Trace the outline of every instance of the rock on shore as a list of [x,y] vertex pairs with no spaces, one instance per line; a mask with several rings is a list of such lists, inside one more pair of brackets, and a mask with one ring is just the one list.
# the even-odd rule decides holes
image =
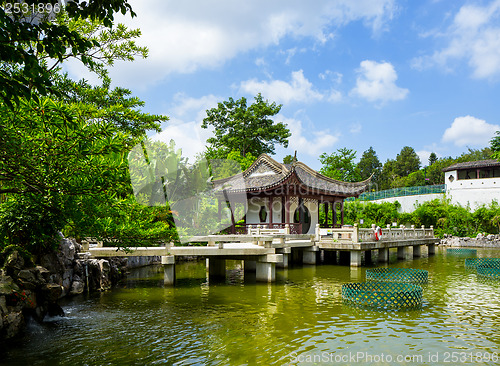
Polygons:
[[496,247],[500,248],[500,235],[496,234],[496,235],[491,234],[487,235],[478,234],[476,238],[464,237],[449,236],[445,234],[441,241],[441,245],[455,247],[481,247],[486,248],[490,247],[494,248]]
[[0,272],[0,341],[16,337],[23,332],[27,317],[31,317],[36,320],[41,322],[46,315],[63,315],[63,311],[57,303],[61,297],[80,294],[86,291],[103,291],[109,289],[124,276],[127,260],[122,258],[98,259],[80,258],[81,246],[73,239],[62,238],[59,252],[44,255],[38,260],[39,264],[35,265],[18,251],[14,250],[4,259]]

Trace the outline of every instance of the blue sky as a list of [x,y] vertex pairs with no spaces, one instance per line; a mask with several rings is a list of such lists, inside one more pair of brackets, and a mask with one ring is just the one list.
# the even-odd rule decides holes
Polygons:
[[[119,21],[143,31],[138,43],[149,47],[150,57],[131,63],[117,63],[110,72],[114,83],[127,88],[146,102],[145,112],[166,114],[170,117],[158,139],[169,141],[172,137],[188,156],[201,149],[210,132],[199,127],[207,109],[230,97],[252,99],[259,91],[267,99],[284,105],[275,120],[287,123],[292,133],[288,149],[278,148],[275,157],[278,161],[297,150],[298,158],[315,169],[320,169],[319,155],[324,152],[330,153],[344,147],[356,150],[358,157],[372,145],[382,162],[396,157],[403,146],[413,146],[426,166],[429,153],[433,151],[440,157],[458,155],[468,149],[487,147],[495,131],[500,129],[499,107],[500,83],[500,1],[423,0],[419,1],[372,0],[295,1],[225,0],[184,1],[155,0],[130,0],[137,18],[119,17]],[[79,65],[71,63],[66,66],[73,77],[89,77]]]

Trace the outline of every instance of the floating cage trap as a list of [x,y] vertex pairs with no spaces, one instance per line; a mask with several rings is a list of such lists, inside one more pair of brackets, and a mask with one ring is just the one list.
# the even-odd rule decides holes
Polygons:
[[366,270],[366,280],[389,282],[397,282],[424,283],[428,282],[428,270],[406,268],[377,268]]
[[479,266],[494,268],[499,268],[500,270],[500,258],[469,258],[465,259],[465,267],[468,268],[476,268]]
[[345,303],[360,307],[383,310],[412,309],[421,307],[422,303],[422,287],[418,285],[414,284],[390,282],[363,282],[361,283],[347,283],[342,285],[342,298]]
[[447,248],[447,254],[457,255],[464,256],[473,256],[477,255],[477,251],[476,249],[464,248]]
[[500,280],[500,267],[493,267],[481,265],[476,266],[477,274],[480,276],[488,277],[487,278]]

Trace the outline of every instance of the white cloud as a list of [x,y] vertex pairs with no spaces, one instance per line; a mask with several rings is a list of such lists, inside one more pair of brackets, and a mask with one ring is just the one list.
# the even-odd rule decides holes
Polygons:
[[352,124],[351,123],[349,132],[352,134],[358,134],[360,133],[362,129],[362,125],[360,123],[356,122]]
[[206,110],[217,106],[217,102],[222,98],[213,95],[209,95],[198,98],[189,97],[183,93],[179,93],[174,96],[174,105],[168,110],[171,116],[169,121],[163,127],[162,132],[151,137],[153,140],[167,142],[173,139],[176,143],[176,147],[182,149],[182,156],[189,158],[189,162],[193,162],[196,155],[204,151],[206,142],[208,138],[213,136],[213,128],[204,129],[200,127],[205,116],[206,118]]
[[389,101],[393,101],[405,99],[409,92],[408,89],[398,87],[395,83],[398,77],[393,65],[387,62],[383,62],[379,63],[371,60],[365,60],[360,63],[360,67],[357,71],[358,75],[356,83],[356,87],[351,90],[351,94],[356,95],[371,102],[377,102],[384,103]]
[[428,164],[429,157],[432,152],[433,151],[423,150],[419,150],[421,151],[416,151],[416,153],[418,156],[422,164],[422,166],[427,166]]
[[488,78],[500,75],[500,0],[496,0],[485,6],[475,5],[463,5],[453,19],[452,23],[447,30],[443,33],[434,32],[435,37],[448,39],[447,46],[440,50],[435,51],[432,55],[423,56],[414,59],[412,63],[416,69],[422,69],[436,65],[443,67],[448,71],[453,67],[450,64],[454,61],[465,60],[472,69],[472,76],[476,78]]
[[130,4],[138,16],[132,19],[128,16],[117,15],[116,19],[132,28],[140,28],[142,32],[139,44],[149,47],[150,53],[147,60],[138,60],[133,63],[117,62],[111,73],[112,79],[119,85],[145,87],[156,83],[172,73],[190,73],[202,68],[211,68],[219,66],[238,55],[247,51],[279,44],[284,37],[292,37],[297,38],[308,37],[317,43],[326,42],[331,36],[331,30],[355,21],[361,21],[376,34],[383,30],[387,22],[392,19],[395,9],[394,0],[362,0],[358,1],[344,0],[314,1],[284,0],[266,1],[262,0],[242,1],[227,0],[190,2],[167,0],[130,0]]
[[323,99],[325,95],[314,89],[313,84],[308,79],[304,77],[303,70],[292,72],[290,83],[281,80],[265,81],[258,81],[254,79],[243,81],[240,86],[240,92],[242,92],[254,95],[261,92],[265,97],[278,102],[288,103],[293,101],[306,102],[319,101]]
[[201,121],[206,115],[206,110],[218,106],[218,101],[222,100],[222,97],[215,96],[211,94],[206,96],[203,96],[199,98],[194,98],[186,96],[184,93],[178,93],[174,96],[174,100],[175,106],[169,112],[175,116],[185,118],[194,118],[198,121]]
[[467,115],[469,116],[459,117],[455,118],[451,126],[445,130],[442,139],[443,142],[451,142],[458,146],[477,146],[481,147],[488,146],[490,140],[494,137],[495,131],[500,130],[500,126],[487,123],[486,121]]
[[168,143],[174,139],[176,147],[182,149],[182,156],[188,158],[190,163],[194,161],[196,155],[204,150],[206,139],[211,135],[208,131],[201,128],[201,124],[194,121],[185,123],[184,121],[172,118],[167,125],[161,132],[151,137],[155,141],[162,141]]
[[339,140],[340,134],[333,134],[326,130],[311,130],[310,128],[304,129],[301,120],[279,116],[277,120],[284,122],[288,127],[291,133],[291,137],[289,139],[289,149],[299,151],[302,153],[312,156],[317,156],[321,153],[331,149]]
[[332,80],[335,84],[341,84],[342,82],[343,75],[341,73],[332,71],[330,70],[326,70],[325,72],[321,73],[318,75],[320,79],[324,80],[328,78]]

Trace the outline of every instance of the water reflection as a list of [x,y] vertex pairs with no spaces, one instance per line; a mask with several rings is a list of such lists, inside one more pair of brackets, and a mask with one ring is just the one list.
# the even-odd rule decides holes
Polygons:
[[[22,344],[5,352],[4,363],[8,365],[45,364],[99,365],[106,364],[192,364],[223,365],[300,363],[298,356],[320,355],[324,352],[338,356],[351,352],[393,355],[414,353],[421,355],[444,351],[496,352],[500,342],[495,334],[500,322],[497,315],[500,309],[499,282],[485,282],[464,268],[463,259],[450,257],[439,251],[435,257],[425,257],[412,261],[392,262],[389,266],[429,269],[429,283],[424,286],[424,304],[421,310],[388,312],[358,309],[342,304],[340,293],[342,283],[365,280],[365,268],[352,269],[348,266],[330,265],[292,267],[277,271],[277,283],[257,283],[254,276],[244,273],[241,262],[229,261],[226,281],[218,282],[209,281],[204,262],[189,262],[177,266],[177,287],[163,287],[162,267],[152,267],[133,271],[120,287],[112,291],[88,297],[83,296],[69,300],[63,306],[68,317],[42,326],[33,327]],[[499,256],[500,251],[478,251],[478,255]]]

